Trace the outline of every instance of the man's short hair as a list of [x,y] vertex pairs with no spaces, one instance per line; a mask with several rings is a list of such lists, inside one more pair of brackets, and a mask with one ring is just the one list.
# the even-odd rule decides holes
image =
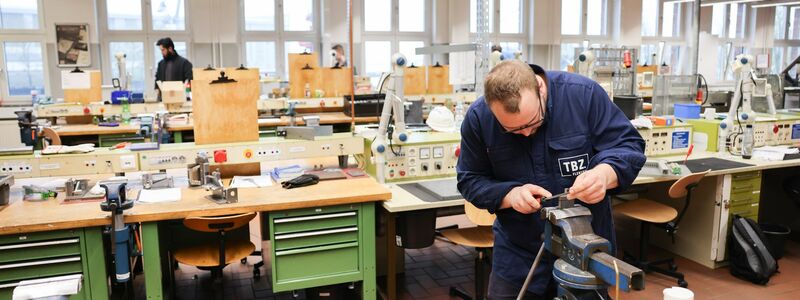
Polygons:
[[172,39],[168,37],[164,37],[166,38],[162,38],[157,41],[156,46],[162,46],[167,49],[174,49],[174,43]]
[[520,112],[519,105],[521,98],[520,92],[525,89],[529,89],[538,96],[539,89],[537,80],[531,67],[527,64],[518,60],[510,60],[501,62],[494,67],[485,78],[484,87],[485,101],[489,104],[496,102],[502,104],[505,110],[510,113],[516,113]]
[[344,49],[342,45],[340,44],[336,44],[330,49],[335,50],[340,50],[340,51],[344,52]]

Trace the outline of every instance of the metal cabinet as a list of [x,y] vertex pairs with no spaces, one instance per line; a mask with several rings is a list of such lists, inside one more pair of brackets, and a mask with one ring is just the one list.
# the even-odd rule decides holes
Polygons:
[[79,229],[0,236],[0,300],[12,298],[14,288],[23,280],[42,279],[66,275],[82,274],[83,278],[81,291],[69,299],[108,299],[109,293],[107,285],[105,260],[103,250],[102,233],[100,228],[84,228]]
[[272,276],[273,290],[277,292],[295,290],[312,287],[359,281],[364,281],[363,287],[365,298],[374,298],[375,286],[375,236],[374,203],[366,203],[277,212],[270,212],[268,220],[269,224],[269,236],[271,243]]

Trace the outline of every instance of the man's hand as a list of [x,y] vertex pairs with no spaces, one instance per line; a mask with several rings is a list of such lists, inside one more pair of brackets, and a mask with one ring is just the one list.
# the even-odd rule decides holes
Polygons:
[[527,214],[533,213],[539,210],[541,206],[540,202],[537,198],[549,197],[552,196],[550,192],[539,186],[531,184],[526,184],[524,185],[513,188],[502,200],[501,208],[512,208],[520,213]]
[[567,195],[569,199],[578,199],[586,203],[593,204],[602,201],[605,197],[607,190],[616,187],[618,184],[618,180],[615,172],[611,166],[607,164],[600,164],[595,167],[579,175],[575,180]]

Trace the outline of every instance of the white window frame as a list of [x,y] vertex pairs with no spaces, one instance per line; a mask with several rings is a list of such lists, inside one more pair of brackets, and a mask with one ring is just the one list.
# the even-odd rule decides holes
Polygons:
[[[530,36],[530,29],[532,18],[532,1],[521,0],[522,17],[520,21],[521,29],[520,33],[500,33],[500,0],[488,0],[493,1],[492,22],[491,28],[493,29],[489,34],[488,38],[491,45],[498,45],[501,43],[518,43],[521,45],[522,55],[524,59],[530,59],[530,47],[531,43]],[[477,33],[473,32],[470,32],[470,40],[475,41],[477,38]],[[470,8],[470,13],[469,18],[472,18],[472,10],[478,8]],[[465,0],[468,4],[469,0]],[[471,25],[472,20],[469,21]]]
[[[720,57],[726,64],[730,64],[730,63],[736,55],[734,51],[737,48],[745,48],[745,53],[751,47],[749,37],[752,33],[748,22],[753,22],[751,21],[753,9],[751,8],[749,3],[742,3],[745,7],[743,20],[744,26],[742,37],[736,38],[729,38],[730,20],[730,16],[731,6],[741,4],[739,3],[726,3],[725,6],[726,6],[722,31],[718,37],[720,47],[727,47],[729,43],[731,51],[730,57]],[[713,79],[709,77],[709,81],[730,81],[733,77],[731,68],[729,66],[721,70],[717,69]],[[727,70],[726,74],[719,74],[720,71],[724,72]],[[719,49],[715,49],[715,51],[719,51]],[[713,24],[713,19],[711,21]]]
[[[321,16],[321,4],[319,0],[312,0],[312,6],[313,20],[312,29],[308,31],[286,31],[284,22],[283,3],[290,0],[275,0],[275,26],[274,30],[266,31],[267,30],[251,31],[245,30],[246,21],[244,15],[245,5],[244,0],[240,0],[239,5],[240,25],[239,23],[240,37],[240,55],[242,62],[246,64],[247,51],[245,44],[248,42],[275,42],[275,72],[270,72],[267,74],[279,76],[283,78],[288,79],[286,60],[288,56],[287,50],[285,46],[286,42],[292,42],[297,41],[313,43],[320,59],[323,57],[320,40]],[[260,73],[265,73],[259,70]]]
[[[415,32],[399,31],[399,0],[391,0],[391,26],[389,31],[366,31],[365,18],[361,17],[361,34],[362,38],[361,49],[361,53],[365,53],[359,59],[361,66],[366,66],[366,42],[371,41],[388,41],[391,45],[391,54],[399,52],[399,42],[414,41],[422,41],[425,46],[430,46],[432,39],[432,14],[433,6],[431,0],[424,0],[425,10],[425,24],[423,31]],[[364,0],[360,3],[362,16],[366,15],[366,6],[364,2],[370,0]],[[424,55],[424,65],[432,65],[431,59],[430,55]],[[366,74],[366,69],[362,67],[365,70],[359,72]]]
[[[776,68],[780,71],[782,71],[784,67],[796,57],[788,57],[789,49],[792,48],[800,47],[800,39],[791,39],[787,37],[789,37],[790,23],[789,17],[791,16],[791,9],[796,8],[800,9],[800,5],[792,5],[790,6],[786,6],[786,25],[782,34],[782,38],[778,39],[774,39],[774,34],[773,37],[773,49],[781,48],[783,52],[783,60],[776,63],[780,65]],[[777,8],[778,7],[774,8],[774,13],[777,14]],[[772,51],[770,55],[775,55]],[[775,15],[775,19],[777,19],[777,15]],[[800,27],[800,24],[795,25]]]
[[28,106],[32,103],[30,95],[20,96],[11,96],[9,92],[9,87],[6,68],[4,42],[39,42],[42,48],[43,78],[44,91],[45,95],[50,95],[52,90],[50,86],[49,77],[50,65],[48,60],[48,56],[46,42],[46,35],[47,29],[44,21],[43,10],[43,0],[37,0],[37,5],[38,29],[4,29],[0,28],[0,98],[4,99],[3,103],[0,103],[1,106],[20,106],[18,105]]
[[[660,65],[665,62],[663,58],[664,53],[667,47],[679,46],[682,49],[680,55],[689,55],[687,45],[686,37],[687,30],[691,27],[687,21],[692,21],[688,15],[691,10],[692,3],[682,3],[678,2],[680,13],[679,23],[674,24],[674,26],[679,26],[678,34],[670,37],[663,36],[663,23],[664,13],[663,9],[664,3],[669,0],[659,0],[657,7],[656,36],[642,36],[642,45],[655,45],[657,56],[660,59],[653,64]],[[672,69],[672,74],[678,74],[675,69],[675,65],[669,65]],[[681,74],[685,73],[689,70],[681,70]],[[647,61],[639,61],[640,65]],[[641,47],[637,50],[641,52]]]
[[[561,34],[561,44],[579,44],[585,49],[594,45],[608,45],[614,43],[613,37],[611,33],[612,29],[611,12],[613,12],[615,7],[614,6],[616,1],[610,0],[605,1],[606,8],[605,25],[605,33],[601,35],[590,35],[586,34],[587,30],[587,22],[588,16],[586,9],[588,6],[588,0],[582,0],[581,3],[582,7],[581,8],[582,15],[580,33],[576,35],[569,35]],[[558,52],[554,52],[556,55],[554,62],[556,67],[560,68],[561,57],[560,46]],[[562,0],[558,0],[562,10],[564,9]],[[560,15],[563,12],[559,11]],[[559,25],[559,32],[560,30],[560,23]]]
[[[588,45],[597,44],[609,44],[613,43],[613,38],[611,34],[611,13],[613,10],[614,0],[605,0],[606,8],[605,25],[606,31],[604,34],[598,35],[587,35],[587,25],[588,14],[586,10],[588,4],[588,0],[582,0],[581,5],[582,16],[580,33],[576,35],[569,35],[561,34],[561,43],[577,43],[585,46],[588,40]],[[561,9],[564,9],[562,5]],[[560,10],[558,14],[561,14]]]
[[142,30],[109,30],[108,23],[107,0],[97,0],[98,25],[101,48],[101,60],[102,72],[109,75],[103,77],[104,84],[110,84],[116,63],[111,63],[115,53],[110,53],[109,43],[114,42],[143,42],[145,74],[143,91],[146,96],[155,96],[154,87],[155,83],[156,63],[163,58],[154,56],[153,46],[161,38],[170,37],[174,42],[186,42],[186,53],[178,53],[191,62],[193,58],[192,54],[193,44],[190,10],[193,0],[184,0],[184,30],[157,30],[153,29],[152,19],[151,0],[137,0],[142,2]]

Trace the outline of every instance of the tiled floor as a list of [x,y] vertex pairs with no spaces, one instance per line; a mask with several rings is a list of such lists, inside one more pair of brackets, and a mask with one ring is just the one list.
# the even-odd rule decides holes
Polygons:
[[[474,250],[437,240],[432,247],[406,251],[406,275],[401,277],[402,295],[399,299],[450,299],[448,292],[450,286],[457,286],[472,294],[474,289]],[[774,276],[767,286],[759,286],[732,277],[727,268],[712,270],[690,261],[680,258],[676,260],[680,271],[684,272],[696,299],[798,299],[800,294],[800,244],[791,242],[787,244],[786,255],[779,261],[781,273]],[[262,277],[257,280],[252,278],[252,266],[259,258],[251,257],[245,265],[236,264],[227,267],[224,272],[225,299],[292,299],[292,293],[273,294],[271,289],[268,265],[262,269]],[[215,299],[209,273],[187,266],[180,266],[176,273],[179,299]],[[662,299],[662,289],[676,285],[672,279],[659,275],[649,274],[646,278],[646,290],[628,294],[622,293],[620,299]],[[441,226],[452,224],[469,224],[463,216],[440,218],[437,224]],[[139,276],[135,281],[138,299],[143,299],[143,277]],[[301,293],[299,298],[304,299],[305,295]],[[252,232],[258,233],[256,226]],[[254,235],[254,241],[259,239]]]

